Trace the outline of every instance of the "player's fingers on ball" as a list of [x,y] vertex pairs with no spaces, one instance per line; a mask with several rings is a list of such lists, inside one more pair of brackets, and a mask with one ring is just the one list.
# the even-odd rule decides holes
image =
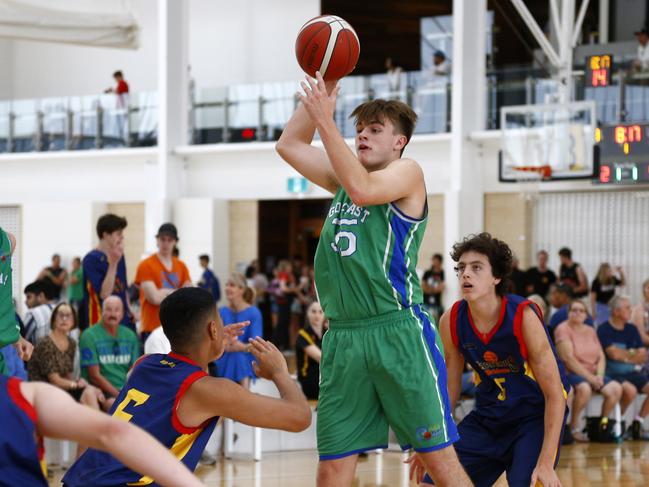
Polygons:
[[309,85],[312,92],[316,92],[318,89],[317,85],[316,84],[315,79],[309,76],[307,76],[306,79]]

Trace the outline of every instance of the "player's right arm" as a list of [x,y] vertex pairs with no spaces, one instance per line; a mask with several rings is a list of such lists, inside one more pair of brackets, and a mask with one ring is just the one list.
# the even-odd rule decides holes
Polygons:
[[462,374],[464,369],[464,358],[453,342],[450,329],[451,323],[450,314],[450,310],[447,310],[440,319],[439,329],[444,348],[444,353],[447,370],[449,399],[450,399],[452,411],[460,397],[461,389]]
[[189,389],[180,402],[177,412],[179,420],[188,427],[197,427],[208,419],[217,416],[227,417],[251,426],[278,429],[295,432],[304,431],[311,423],[311,409],[306,399],[298,386],[289,375],[285,359],[274,345],[260,338],[250,339],[250,351],[258,361],[252,365],[258,377],[272,380],[278,388],[281,398],[273,398],[252,393],[235,382],[221,378],[205,377],[196,381]]
[[38,417],[37,429],[40,434],[48,437],[69,439],[90,447],[106,451],[114,456],[128,467],[152,478],[161,485],[168,487],[196,487],[204,485],[180,462],[163,446],[148,433],[133,425],[93,410],[76,402],[66,393],[54,386],[43,383],[20,383],[21,392],[27,401],[34,406]]
[[[285,161],[308,180],[334,194],[338,189],[340,185],[325,151],[311,145],[315,131],[315,126],[301,102],[284,129],[276,145],[276,151]],[[328,92],[335,88],[337,82],[325,82]]]

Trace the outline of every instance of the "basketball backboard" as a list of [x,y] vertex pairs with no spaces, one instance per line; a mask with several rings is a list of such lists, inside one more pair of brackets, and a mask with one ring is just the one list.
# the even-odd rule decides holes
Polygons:
[[519,182],[537,178],[544,181],[568,179],[592,179],[595,173],[595,159],[594,154],[596,119],[595,103],[590,100],[563,104],[530,105],[502,107],[501,112],[501,128],[502,132],[499,175],[499,180],[503,182]]

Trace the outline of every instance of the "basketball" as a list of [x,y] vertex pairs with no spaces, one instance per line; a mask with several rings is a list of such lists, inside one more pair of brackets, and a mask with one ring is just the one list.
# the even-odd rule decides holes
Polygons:
[[350,24],[340,17],[329,15],[323,15],[310,20],[302,26],[298,35],[295,46],[297,60],[301,68],[311,77],[315,77],[315,72],[319,71],[325,80],[337,80],[347,75],[353,71],[359,58],[360,44],[356,33]]

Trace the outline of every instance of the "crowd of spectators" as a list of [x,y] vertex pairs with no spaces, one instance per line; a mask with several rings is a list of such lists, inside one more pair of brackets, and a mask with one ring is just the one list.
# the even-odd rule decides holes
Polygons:
[[[161,329],[158,312],[161,301],[178,288],[196,285],[211,292],[224,324],[249,322],[244,334],[228,346],[223,356],[212,364],[210,373],[233,380],[247,387],[255,377],[248,341],[256,336],[269,337],[287,356],[296,355],[296,377],[308,399],[317,400],[322,338],[328,324],[316,296],[312,266],[304,263],[299,256],[279,260],[264,273],[258,260],[252,261],[243,274],[233,273],[226,278],[222,294],[220,281],[211,268],[209,254],[199,255],[202,276],[193,285],[187,265],[178,257],[179,232],[171,222],[162,224],[156,236],[157,251],[141,261],[129,282],[124,251],[125,218],[110,213],[99,217],[96,228],[99,244],[82,258],[73,257],[69,271],[63,267],[60,255],[54,254],[51,261],[24,290],[26,311],[19,319],[23,336],[36,347],[25,371],[21,361],[11,356],[12,346],[2,350],[11,373],[50,383],[70,393],[80,403],[107,412],[126,381],[128,371],[143,353],[169,353],[171,344]],[[618,404],[624,413],[638,394],[649,394],[649,279],[643,283],[643,301],[633,306],[629,298],[618,293],[626,283],[623,269],[603,262],[590,286],[582,266],[573,260],[571,250],[565,247],[557,251],[561,264],[556,273],[548,267],[548,253],[543,249],[536,254],[536,264],[525,271],[514,266],[509,292],[526,296],[539,306],[574,390],[569,428],[577,441],[612,439],[614,421],[607,418]],[[421,279],[424,304],[436,320],[450,303],[444,303],[445,283],[442,254],[435,254]],[[583,429],[581,415],[593,394],[602,394],[603,401],[597,423]],[[649,399],[643,402],[627,433],[632,438],[645,438],[644,419],[649,413]],[[471,396],[475,388],[470,368],[465,371],[461,394]]]

